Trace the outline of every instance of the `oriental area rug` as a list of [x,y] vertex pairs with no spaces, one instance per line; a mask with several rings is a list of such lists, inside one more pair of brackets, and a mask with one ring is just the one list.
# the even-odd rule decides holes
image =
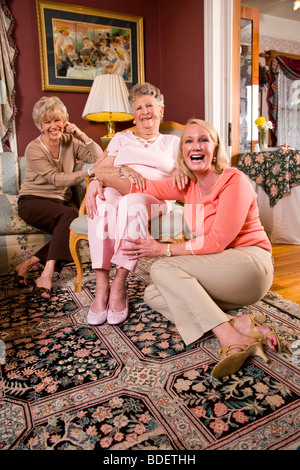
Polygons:
[[211,378],[211,372],[218,359],[219,342],[211,335],[187,348],[173,325],[146,305],[143,299],[144,288],[149,282],[149,268],[152,260],[142,260],[128,279],[130,315],[122,325],[90,327],[86,320],[88,309],[95,292],[95,275],[89,263],[85,263],[83,287],[79,294],[74,291],[75,270],[73,265],[66,266],[61,273],[56,275],[51,302],[31,296],[31,288],[15,289],[12,275],[1,277],[0,318],[1,372],[0,405],[0,450],[52,450],[155,451],[246,450],[295,450],[300,448],[299,396],[300,392],[300,310],[298,306],[270,292],[263,300],[254,305],[235,311],[237,315],[245,312],[257,315],[266,315],[268,324],[273,326],[282,340],[283,350],[279,353],[267,352],[271,360],[268,365],[257,358],[249,359],[237,374],[219,380]]

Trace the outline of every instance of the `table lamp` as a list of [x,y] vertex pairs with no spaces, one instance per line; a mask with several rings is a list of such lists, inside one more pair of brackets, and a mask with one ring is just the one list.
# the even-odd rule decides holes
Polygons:
[[82,116],[84,119],[96,122],[106,122],[107,126],[107,134],[101,139],[103,149],[105,148],[115,133],[115,122],[121,122],[133,120],[133,116],[130,112],[128,100],[129,93],[123,77],[119,75],[109,74],[103,74],[95,77]]

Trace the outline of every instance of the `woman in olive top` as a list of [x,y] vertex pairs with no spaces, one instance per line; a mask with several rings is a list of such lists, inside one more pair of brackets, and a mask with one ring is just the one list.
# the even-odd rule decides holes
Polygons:
[[29,285],[28,274],[31,268],[39,262],[44,265],[44,269],[35,282],[33,293],[46,299],[50,299],[52,279],[55,270],[60,271],[64,264],[72,260],[69,250],[69,226],[73,219],[77,217],[77,210],[70,206],[71,192],[70,187],[81,183],[87,175],[94,176],[94,169],[74,171],[77,160],[93,164],[103,153],[101,147],[92,140],[74,124],[70,124],[67,109],[58,97],[43,97],[35,105],[33,109],[33,118],[36,125],[42,133],[39,137],[30,142],[25,151],[26,165],[25,180],[20,189],[18,203],[19,216],[29,224],[47,233],[53,234],[51,240],[29,259],[15,267],[15,281],[20,287]]

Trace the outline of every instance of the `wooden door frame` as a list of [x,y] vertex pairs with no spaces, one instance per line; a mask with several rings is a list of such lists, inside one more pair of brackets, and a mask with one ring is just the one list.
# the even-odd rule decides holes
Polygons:
[[[253,25],[252,52],[252,56],[258,58],[252,61],[252,85],[259,87],[259,14],[259,10],[241,5],[241,0],[233,0],[233,27],[232,32],[233,36],[232,59],[232,83],[233,87],[232,94],[232,154],[231,163],[233,166],[237,166],[240,144],[239,146],[240,124],[240,50],[241,28],[240,23],[242,18],[251,20]],[[258,140],[252,140],[251,151],[254,151],[254,147]]]
[[240,119],[240,48],[241,26],[240,27],[241,19],[241,0],[233,0],[233,8],[232,31],[232,110],[231,133],[231,163],[234,167],[237,165],[239,150]]

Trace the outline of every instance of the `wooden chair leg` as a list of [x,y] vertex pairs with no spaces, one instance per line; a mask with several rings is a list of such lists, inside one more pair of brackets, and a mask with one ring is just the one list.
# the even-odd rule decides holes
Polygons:
[[75,288],[75,292],[81,292],[81,289],[83,277],[83,268],[80,255],[79,252],[79,244],[78,244],[80,240],[88,240],[88,237],[85,235],[77,235],[74,231],[70,229],[69,246],[70,251],[75,264],[77,274],[74,283]]

